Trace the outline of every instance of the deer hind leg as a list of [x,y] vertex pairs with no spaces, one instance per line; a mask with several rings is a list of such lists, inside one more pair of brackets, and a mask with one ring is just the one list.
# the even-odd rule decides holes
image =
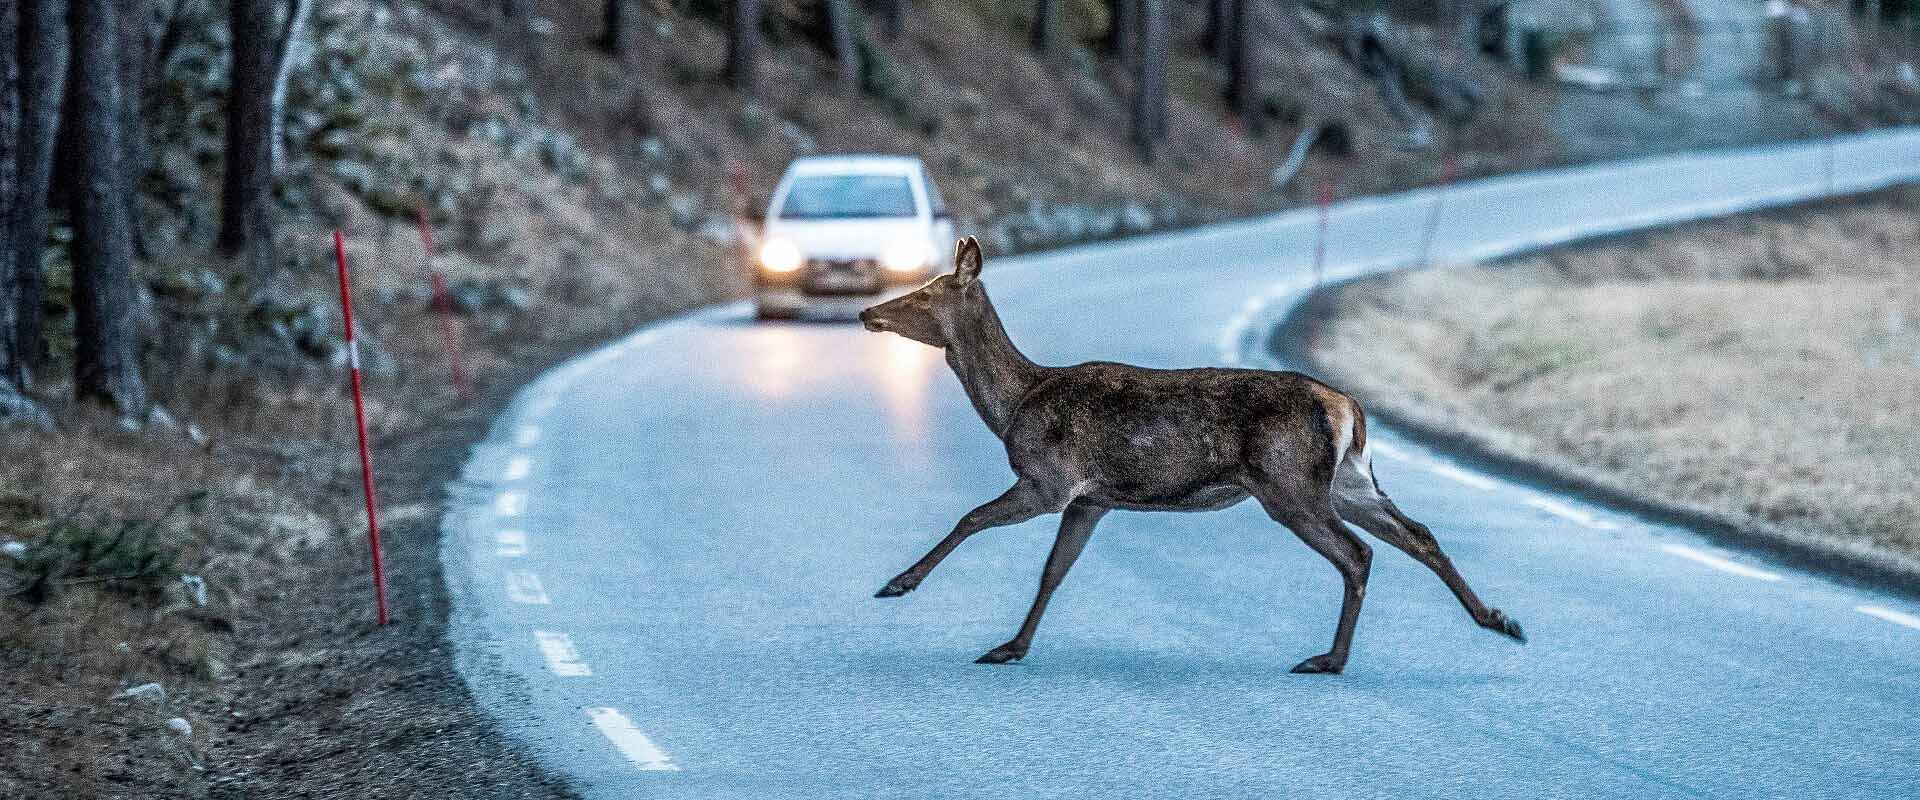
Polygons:
[[1109,509],[1077,500],[1064,511],[1056,541],[1049,556],[1040,579],[1039,588],[1030,610],[1015,638],[983,655],[976,663],[997,664],[1020,660],[1026,655],[1037,627],[1052,595],[1079,556],[1098,522]]
[[1347,662],[1357,619],[1364,599],[1372,555],[1370,547],[1345,528],[1331,506],[1330,499],[1324,490],[1291,490],[1275,486],[1256,485],[1248,488],[1272,518],[1283,525],[1336,567],[1343,581],[1343,599],[1332,650],[1305,660],[1291,670],[1296,673],[1340,673]]
[[1053,502],[1031,482],[1022,479],[999,497],[968,512],[948,535],[914,565],[894,578],[875,594],[876,599],[898,597],[914,590],[934,568],[962,542],[973,534],[990,528],[1016,524],[1046,513],[1057,512],[1067,505],[1066,501]]
[[1487,607],[1477,596],[1444,553],[1427,527],[1403,514],[1379,487],[1362,456],[1345,458],[1336,470],[1333,486],[1334,507],[1340,517],[1404,552],[1426,566],[1440,578],[1478,625],[1523,642],[1525,638],[1519,623],[1498,609]]

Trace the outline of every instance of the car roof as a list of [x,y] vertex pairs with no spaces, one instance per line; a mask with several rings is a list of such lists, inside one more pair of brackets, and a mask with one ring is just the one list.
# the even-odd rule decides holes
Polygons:
[[851,155],[814,156],[795,159],[789,166],[788,171],[794,175],[845,174],[911,174],[921,169],[921,161],[917,157],[907,156],[868,154],[853,154]]

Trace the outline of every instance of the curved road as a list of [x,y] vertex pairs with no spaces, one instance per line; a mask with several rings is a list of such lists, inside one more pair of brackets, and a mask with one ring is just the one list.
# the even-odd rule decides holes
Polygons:
[[[462,670],[481,700],[547,762],[594,797],[743,798],[956,797],[1920,797],[1920,603],[1832,582],[1665,526],[1477,474],[1376,429],[1378,476],[1403,509],[1430,525],[1479,594],[1523,620],[1533,641],[1523,647],[1474,627],[1431,573],[1382,546],[1346,675],[1292,676],[1289,666],[1327,646],[1341,597],[1336,572],[1248,503],[1218,514],[1110,514],[1054,601],[1027,661],[1003,668],[970,663],[1017,628],[1053,537],[1054,516],[974,536],[911,596],[882,602],[870,595],[1012,477],[1003,455],[934,351],[850,325],[757,325],[730,305],[658,324],[554,371],[526,389],[474,453],[455,495],[444,544]],[[1238,224],[988,263],[985,280],[1015,340],[1044,364],[1110,357],[1158,367],[1255,360],[1265,333],[1308,285],[1314,223],[1310,209]],[[1920,178],[1920,131],[1855,136],[1835,146],[1831,188],[1822,144],[1672,157],[1486,180],[1452,190],[1436,246],[1444,258],[1485,257],[1580,237]],[[1401,266],[1413,257],[1433,194],[1421,191],[1336,206],[1329,253],[1333,277]]]

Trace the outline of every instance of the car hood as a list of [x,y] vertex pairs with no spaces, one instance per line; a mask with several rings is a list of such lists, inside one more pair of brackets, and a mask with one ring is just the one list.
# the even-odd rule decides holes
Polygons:
[[770,238],[782,238],[793,242],[807,258],[878,258],[889,245],[896,241],[911,238],[928,239],[931,235],[930,227],[924,220],[908,219],[797,220],[771,220],[765,234]]

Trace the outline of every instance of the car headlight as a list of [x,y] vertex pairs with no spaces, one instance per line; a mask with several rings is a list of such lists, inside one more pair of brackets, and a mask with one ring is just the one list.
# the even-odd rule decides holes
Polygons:
[[765,242],[760,249],[759,256],[762,265],[768,272],[785,273],[799,269],[803,262],[802,254],[796,245],[789,240],[776,238]]
[[933,250],[929,242],[921,239],[911,239],[894,242],[883,252],[882,265],[889,270],[903,272],[917,271],[924,268],[933,260]]

